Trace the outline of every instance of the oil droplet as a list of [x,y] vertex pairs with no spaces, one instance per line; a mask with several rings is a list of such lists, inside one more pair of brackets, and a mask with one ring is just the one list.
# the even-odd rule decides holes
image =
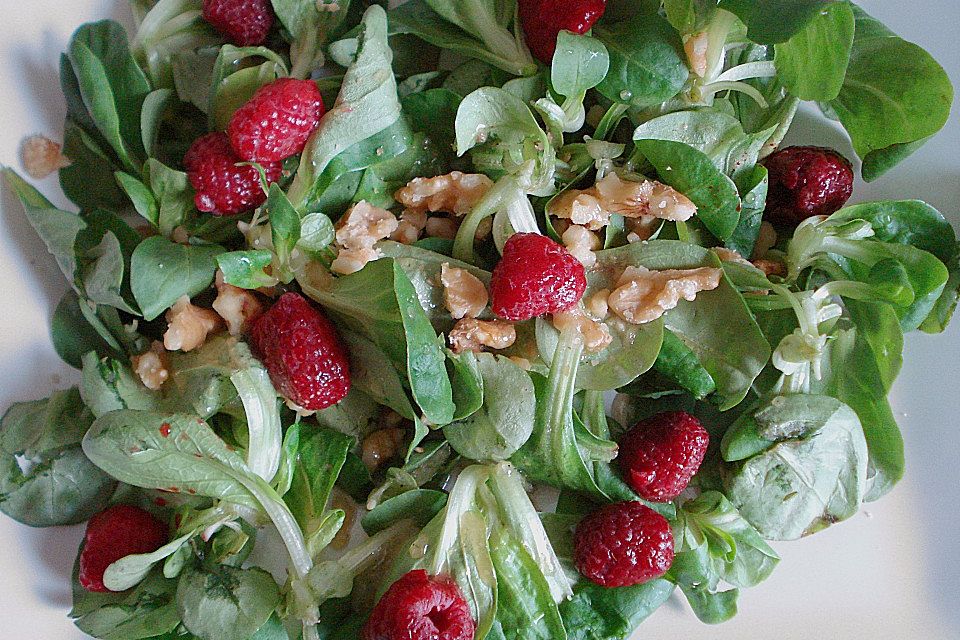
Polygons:
[[628,90],[624,90],[620,92],[619,97],[624,101],[628,101],[632,99],[632,92]]

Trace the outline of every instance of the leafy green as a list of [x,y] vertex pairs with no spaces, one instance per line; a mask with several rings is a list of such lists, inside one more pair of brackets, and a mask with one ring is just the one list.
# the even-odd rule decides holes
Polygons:
[[721,240],[726,240],[733,234],[739,222],[741,204],[736,186],[730,178],[718,169],[707,155],[684,143],[665,140],[641,140],[635,140],[636,147],[656,168],[661,181],[673,187],[686,196],[697,206],[697,217],[711,233]]
[[840,401],[824,396],[802,395],[789,402],[774,403],[764,422],[764,434],[774,437],[777,443],[766,451],[734,465],[725,473],[724,480],[727,495],[743,516],[765,539],[790,540],[819,531],[858,512],[867,490],[867,446],[857,414]]
[[414,399],[432,424],[443,425],[452,421],[455,408],[444,356],[440,343],[420,303],[412,283],[397,263],[391,259],[382,259],[368,264],[361,272],[338,278],[330,289],[320,289],[301,282],[306,293],[338,317],[349,318],[353,329],[362,332],[386,354],[395,369],[405,377]]
[[918,143],[938,132],[946,123],[953,100],[953,87],[944,69],[923,49],[898,37],[859,8],[855,6],[856,30],[849,66],[840,94],[829,103],[850,136],[857,154],[863,159],[863,175],[866,180],[874,180],[919,147]]
[[536,403],[533,384],[527,374],[509,359],[488,354],[464,354],[460,358],[474,359],[482,381],[483,403],[479,410],[463,420],[444,426],[444,434],[455,451],[467,458],[480,461],[493,461],[506,460],[526,442],[533,430]]
[[583,580],[575,586],[573,598],[560,604],[560,610],[567,628],[567,640],[620,640],[628,636],[648,617],[668,599],[674,590],[674,585],[665,579],[656,579],[635,586],[614,588],[605,588]]
[[849,3],[839,2],[828,6],[813,19],[804,29],[785,42],[777,45],[775,59],[779,78],[791,93],[804,100],[830,101],[837,98],[843,85],[853,45],[855,26],[854,12]]
[[126,33],[120,24],[108,20],[86,25],[77,30],[70,41],[68,55],[82,100],[92,122],[128,170],[135,171],[143,161],[144,151],[141,135],[140,110],[147,95],[151,90],[150,84],[130,53]]
[[626,103],[634,107],[646,107],[664,102],[677,95],[684,86],[689,75],[682,53],[682,44],[677,33],[665,19],[655,14],[640,14],[629,20],[617,24],[595,27],[594,33],[608,50],[610,59],[609,72],[596,89],[610,101]]
[[834,0],[719,0],[719,7],[735,14],[748,28],[747,34],[752,41],[762,44],[773,44],[786,41],[801,31],[820,14],[834,4]]
[[74,605],[71,616],[76,618],[75,623],[80,630],[91,636],[105,640],[138,640],[170,633],[181,623],[174,598],[177,586],[176,580],[165,579],[160,571],[154,571],[133,590],[121,593],[93,594],[82,589],[74,577]]
[[[722,411],[736,406],[746,395],[770,357],[770,348],[742,297],[727,278],[723,278],[718,289],[698,293],[694,302],[683,302],[664,315],[664,326],[684,343],[697,357],[717,385],[716,400]],[[705,249],[676,241],[659,240],[629,245],[599,253],[611,278],[616,279],[626,266],[637,265],[654,270],[695,268],[704,266],[717,267],[720,262]]]
[[249,638],[267,622],[280,600],[279,588],[269,573],[259,568],[241,569],[224,565],[195,569],[188,569],[179,580],[176,595],[177,609],[185,627],[201,640],[219,640],[223,638]]
[[143,241],[134,252],[131,264],[131,287],[144,316],[148,321],[156,318],[183,296],[192,297],[204,290],[212,283],[217,266],[216,257],[223,249],[214,245],[177,244],[161,236],[154,236]]
[[14,404],[0,420],[0,511],[29,526],[40,527],[74,524],[85,520],[104,507],[116,487],[116,482],[91,464],[78,445],[93,419],[92,414],[85,408],[76,388],[53,394],[49,399]]
[[290,34],[291,42],[290,56],[293,64],[291,75],[297,78],[309,77],[313,70],[323,65],[324,58],[323,51],[324,45],[333,37],[338,35],[350,10],[351,0],[346,0],[329,4],[319,3],[314,0],[270,0],[277,17]]
[[[412,34],[423,40],[444,50],[451,50],[468,57],[476,59],[515,75],[527,76],[536,72],[536,64],[521,38],[511,33],[508,27],[514,16],[513,3],[505,0],[482,0],[478,2],[464,2],[456,0],[425,0],[401,4],[390,11],[390,24],[397,33]],[[519,32],[519,25],[515,25],[513,30]]]
[[68,290],[61,299],[57,306],[51,319],[50,334],[55,350],[66,363],[75,368],[82,368],[82,357],[90,351],[107,354],[116,354],[114,346],[107,342],[99,333],[86,319],[80,307],[82,303],[74,290]]
[[320,195],[315,184],[335,158],[355,145],[389,128],[401,118],[401,110],[396,84],[391,67],[392,53],[387,41],[387,15],[380,6],[373,5],[364,14],[357,57],[346,73],[336,103],[326,115],[317,130],[313,133],[304,150],[299,170],[288,194],[289,199],[298,210],[317,200]]

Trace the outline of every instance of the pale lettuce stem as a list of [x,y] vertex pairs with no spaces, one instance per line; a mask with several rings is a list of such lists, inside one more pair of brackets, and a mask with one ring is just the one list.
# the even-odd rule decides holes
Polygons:
[[453,257],[458,260],[472,264],[476,264],[474,247],[476,232],[481,222],[486,218],[496,213],[507,199],[515,192],[520,190],[516,180],[512,175],[500,179],[480,201],[474,207],[463,221],[454,240]]

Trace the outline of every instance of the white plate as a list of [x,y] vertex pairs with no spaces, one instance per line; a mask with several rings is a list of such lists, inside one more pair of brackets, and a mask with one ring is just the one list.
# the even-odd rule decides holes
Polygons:
[[[853,519],[805,541],[776,545],[784,560],[768,581],[741,594],[739,617],[719,627],[703,627],[681,601],[671,601],[643,625],[641,636],[649,640],[692,638],[753,640],[826,638],[947,640],[960,637],[960,533],[960,393],[960,325],[959,321],[943,336],[911,336],[901,379],[894,390],[893,405],[907,438],[908,475],[894,492]],[[124,0],[3,0],[0,27],[0,162],[18,167],[18,144],[24,135],[40,131],[56,138],[61,130],[64,109],[57,78],[58,57],[74,28],[83,22],[112,16],[126,22],[128,14]],[[61,363],[49,345],[47,320],[65,286],[61,274],[26,222],[8,189],[3,188],[0,211],[0,405],[45,396],[51,389],[72,383],[77,374]],[[65,617],[70,605],[69,575],[82,528],[31,530],[5,517],[0,517],[0,631],[1,637],[76,640],[84,637]],[[960,194],[960,122],[955,114],[947,129],[913,158],[876,184],[858,187],[855,199],[924,198],[956,221]],[[901,35],[926,47],[949,71],[955,85],[960,86],[960,56],[957,45],[960,5],[954,0],[918,0],[911,2],[861,1],[862,5]],[[853,156],[845,138],[810,111],[800,117],[791,142],[834,146]],[[39,186],[59,204],[55,178]]]

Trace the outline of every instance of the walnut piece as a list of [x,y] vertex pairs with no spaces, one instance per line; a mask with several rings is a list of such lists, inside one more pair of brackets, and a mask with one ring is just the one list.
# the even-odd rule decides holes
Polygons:
[[650,217],[674,221],[686,221],[697,212],[696,206],[687,198],[672,188],[659,182],[647,180],[639,182],[623,180],[612,171],[588,190],[569,190],[557,198],[550,207],[549,214],[595,231],[607,225],[611,214],[615,213],[630,218]]
[[599,237],[586,227],[574,224],[566,229],[562,235],[561,238],[568,251],[583,264],[586,269],[591,269],[597,263],[597,257],[594,252],[602,248],[602,243]]
[[33,135],[23,140],[20,151],[22,164],[25,170],[30,177],[37,180],[45,178],[60,169],[70,166],[71,161],[63,155],[61,145],[42,135]]
[[189,352],[203,345],[209,335],[222,327],[221,317],[213,310],[201,308],[193,305],[188,296],[184,295],[165,313],[168,327],[163,337],[164,348],[169,351],[179,351]]
[[398,228],[399,222],[392,213],[384,209],[376,207],[365,201],[361,201],[350,208],[336,226],[336,244],[339,249],[338,255],[331,265],[331,270],[337,273],[344,274],[354,273],[362,269],[367,263],[380,257],[380,253],[375,247],[376,243],[391,236]]
[[489,296],[485,286],[481,280],[465,269],[452,267],[447,263],[442,263],[440,280],[444,287],[444,300],[446,308],[454,319],[459,320],[465,317],[476,318],[481,314],[488,304]]
[[427,213],[407,209],[401,215],[397,230],[391,235],[391,239],[402,244],[412,245],[419,239],[427,224]]
[[585,305],[588,312],[594,317],[602,320],[608,315],[609,311],[608,298],[610,294],[610,289],[601,289],[593,294],[585,300]]
[[552,204],[550,210],[550,214],[560,218],[569,220],[572,224],[584,226],[591,230],[601,229],[609,223],[610,213],[603,205],[592,189],[584,191],[573,189],[560,195]]
[[140,355],[131,357],[131,364],[134,372],[148,389],[159,391],[170,375],[168,359],[163,343],[154,340],[150,350]]
[[773,276],[786,277],[788,274],[787,266],[784,262],[777,260],[765,259],[764,258],[753,260],[752,265],[764,272],[767,277]]
[[452,240],[456,237],[459,227],[457,222],[449,218],[443,217],[432,217],[427,220],[425,229],[427,237]]
[[404,438],[405,430],[398,428],[387,428],[372,432],[366,437],[362,444],[361,458],[364,464],[371,473],[375,471],[385,462],[395,457]]
[[724,262],[736,263],[744,265],[748,265],[751,263],[743,257],[739,252],[725,247],[713,247],[713,252]]
[[609,308],[624,321],[634,324],[642,324],[650,322],[660,317],[667,311],[676,307],[681,299],[691,301],[695,299],[698,292],[716,289],[720,284],[722,269],[707,267],[685,270],[651,271],[643,267],[630,267],[626,269],[608,299]]
[[467,351],[479,352],[484,347],[500,350],[510,347],[516,340],[516,331],[513,325],[507,322],[499,320],[486,321],[469,318],[465,318],[458,321],[447,337],[455,354]]
[[467,214],[487,193],[493,185],[492,180],[483,174],[465,174],[456,170],[452,173],[431,178],[416,178],[395,193],[395,199],[409,209],[434,212],[446,212],[461,216]]
[[222,272],[218,271],[216,275],[216,286],[218,293],[217,297],[212,304],[213,308],[227,324],[229,335],[238,336],[246,332],[250,326],[266,309],[257,296],[250,291],[236,287],[225,282]]
[[569,311],[553,314],[552,319],[553,326],[561,332],[571,328],[577,330],[583,338],[585,350],[592,353],[598,353],[607,348],[612,343],[612,337],[606,325],[591,318],[578,306]]
[[684,37],[684,49],[690,70],[694,73],[702,78],[706,76],[708,63],[707,55],[709,44],[709,36],[708,32],[704,31],[698,33],[689,35]]
[[751,259],[759,259],[764,257],[778,242],[778,235],[771,222],[763,221],[760,226],[760,230]]

